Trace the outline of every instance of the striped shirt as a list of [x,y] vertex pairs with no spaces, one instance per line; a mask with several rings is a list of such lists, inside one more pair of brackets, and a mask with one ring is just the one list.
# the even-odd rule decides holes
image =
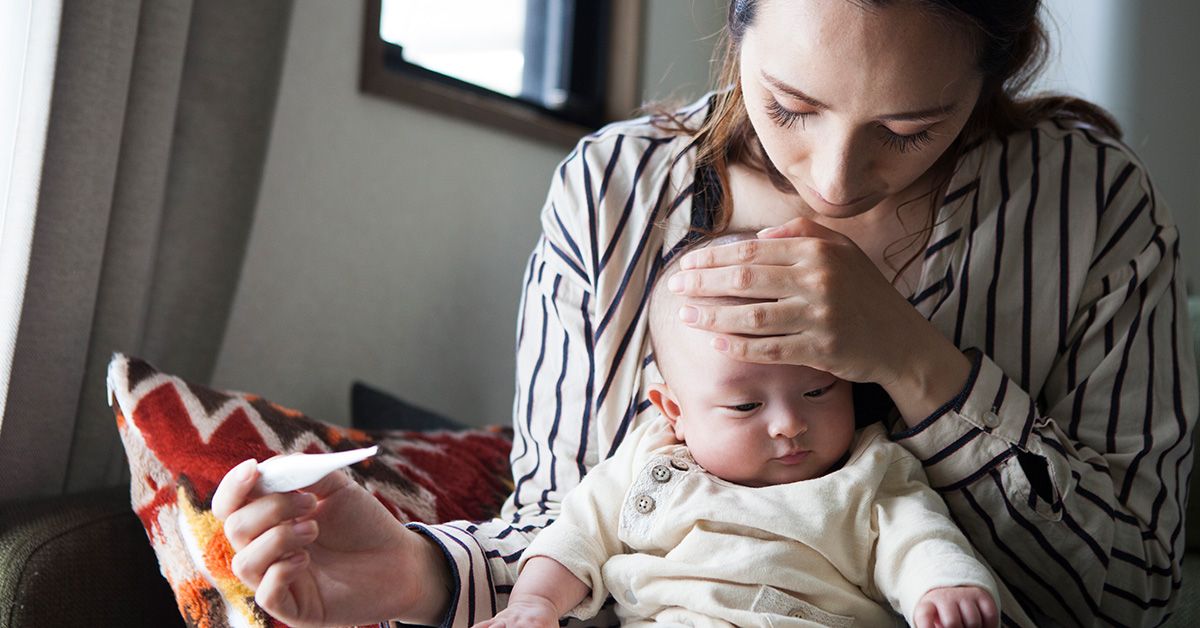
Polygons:
[[[1130,149],[1080,122],[1055,119],[1010,136],[979,142],[960,159],[924,254],[912,305],[972,359],[972,375],[961,393],[912,429],[898,424],[891,436],[917,456],[962,529],[1030,613],[1065,625],[1159,625],[1169,614],[1180,585],[1186,482],[1192,466],[1192,429],[1198,413],[1197,384],[1175,223]],[[534,535],[556,518],[563,495],[597,462],[610,456],[627,432],[648,415],[647,385],[660,380],[647,343],[646,290],[680,247],[689,226],[710,224],[711,174],[697,171],[694,138],[662,130],[642,118],[608,126],[583,139],[556,169],[541,217],[543,231],[526,268],[517,332],[517,388],[514,404],[513,493],[497,520],[411,526],[438,542],[449,559],[455,585],[445,625],[468,626],[502,609],[515,581],[515,564]],[[698,123],[710,107],[708,96],[682,112]],[[592,625],[616,623],[603,612]]]

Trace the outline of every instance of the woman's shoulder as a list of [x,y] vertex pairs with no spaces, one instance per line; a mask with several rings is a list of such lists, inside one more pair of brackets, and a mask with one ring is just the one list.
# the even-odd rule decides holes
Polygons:
[[[1076,118],[1057,116],[1042,121],[1030,128],[988,138],[968,147],[959,166],[975,176],[983,207],[1004,208],[1009,221],[1023,221],[1030,212],[1042,221],[1063,211],[1071,212],[1073,224],[1090,232],[1105,233],[1107,223],[1116,228],[1143,203],[1155,208],[1155,190],[1145,166],[1129,146],[1103,129]],[[1158,207],[1149,218],[1173,223],[1164,207]]]
[[679,166],[689,169],[693,166],[695,153],[694,132],[703,122],[710,108],[711,94],[705,96],[683,107],[653,112],[639,117],[612,122],[581,138],[558,166],[558,176],[563,180],[588,178],[597,185],[613,184],[655,171],[674,170]]
[[1015,187],[1032,178],[1060,177],[1059,183],[1090,192],[1099,184],[1106,187],[1111,183],[1130,179],[1150,194],[1149,177],[1142,162],[1131,148],[1108,131],[1075,117],[1061,115],[1049,117],[1032,127],[977,141],[967,149],[964,159],[979,163],[982,180],[1008,178],[1007,184]]
[[622,138],[645,141],[671,141],[688,142],[703,123],[711,108],[715,92],[708,92],[693,102],[675,106],[667,105],[649,106],[650,112],[640,116],[608,123],[596,131],[583,137],[576,145],[576,149],[582,146],[612,141]]
[[[968,152],[960,164],[961,183],[974,176],[974,180],[961,188],[975,193],[962,195],[959,206],[971,199],[976,225],[990,233],[1023,233],[1025,242],[1033,241],[1041,256],[1074,255],[1089,259],[1088,269],[1099,277],[1124,266],[1150,242],[1169,242],[1176,236],[1175,222],[1168,208],[1160,200],[1145,166],[1129,146],[1103,129],[1074,118],[1057,116],[1042,121],[1032,127],[985,140]],[[973,254],[985,256],[995,251],[990,247],[977,247]],[[1028,251],[1032,249],[1010,245],[1002,251]]]
[[[692,103],[667,113],[656,113],[612,123],[582,138],[556,168],[543,214],[543,233],[565,240],[594,242],[606,259],[612,256],[634,256],[642,239],[641,234],[663,218],[690,223],[688,200],[695,181],[697,147],[693,130],[701,127],[710,109],[711,93]],[[635,237],[623,238],[621,233],[635,230]]]

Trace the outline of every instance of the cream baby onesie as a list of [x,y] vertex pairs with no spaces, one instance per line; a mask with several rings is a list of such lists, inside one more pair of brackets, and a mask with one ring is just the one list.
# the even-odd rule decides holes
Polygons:
[[911,622],[916,603],[930,588],[973,585],[989,591],[998,604],[1002,602],[993,574],[975,557],[965,537],[949,517],[942,500],[927,484],[920,463],[906,450],[888,440],[879,424],[858,431],[844,466],[821,477],[788,484],[754,488],[737,485],[715,477],[698,466],[661,416],[633,431],[612,457],[593,468],[567,497],[555,522],[540,533],[522,556],[518,569],[533,556],[547,556],[561,563],[591,588],[591,595],[568,615],[586,620],[597,613],[609,593],[616,599],[623,626],[650,623],[701,626],[884,626]]

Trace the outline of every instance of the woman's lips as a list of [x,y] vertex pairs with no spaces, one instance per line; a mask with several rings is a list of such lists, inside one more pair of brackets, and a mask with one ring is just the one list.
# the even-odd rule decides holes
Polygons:
[[857,204],[868,198],[869,195],[861,196],[844,203],[835,203],[828,200],[810,186],[808,186],[809,191],[824,203],[829,206],[843,208],[852,206]]
[[805,450],[789,454],[776,458],[776,460],[785,465],[793,465],[798,464],[806,459],[806,457],[812,452]]

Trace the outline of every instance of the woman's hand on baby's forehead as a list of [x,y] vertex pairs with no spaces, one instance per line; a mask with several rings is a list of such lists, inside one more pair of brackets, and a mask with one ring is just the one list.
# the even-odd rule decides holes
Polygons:
[[756,236],[726,243],[715,242],[707,246],[688,252],[680,261],[680,270],[688,270],[747,264],[772,265],[791,265],[796,263],[797,249],[804,246],[822,246],[822,242],[829,244],[853,244],[847,237],[812,221],[798,219],[781,226],[760,230]]
[[[690,327],[713,332],[712,346],[735,359],[757,363],[777,363],[810,366],[849,381],[878,383],[886,388],[899,386],[921,350],[945,341],[883,275],[867,255],[850,239],[808,219],[798,218],[782,226],[760,232],[758,238],[695,250],[681,260],[681,269],[668,279],[668,290],[689,298],[677,315]],[[697,297],[726,296],[764,300],[760,303],[723,304],[706,303]],[[951,346],[956,357],[966,360]]]

